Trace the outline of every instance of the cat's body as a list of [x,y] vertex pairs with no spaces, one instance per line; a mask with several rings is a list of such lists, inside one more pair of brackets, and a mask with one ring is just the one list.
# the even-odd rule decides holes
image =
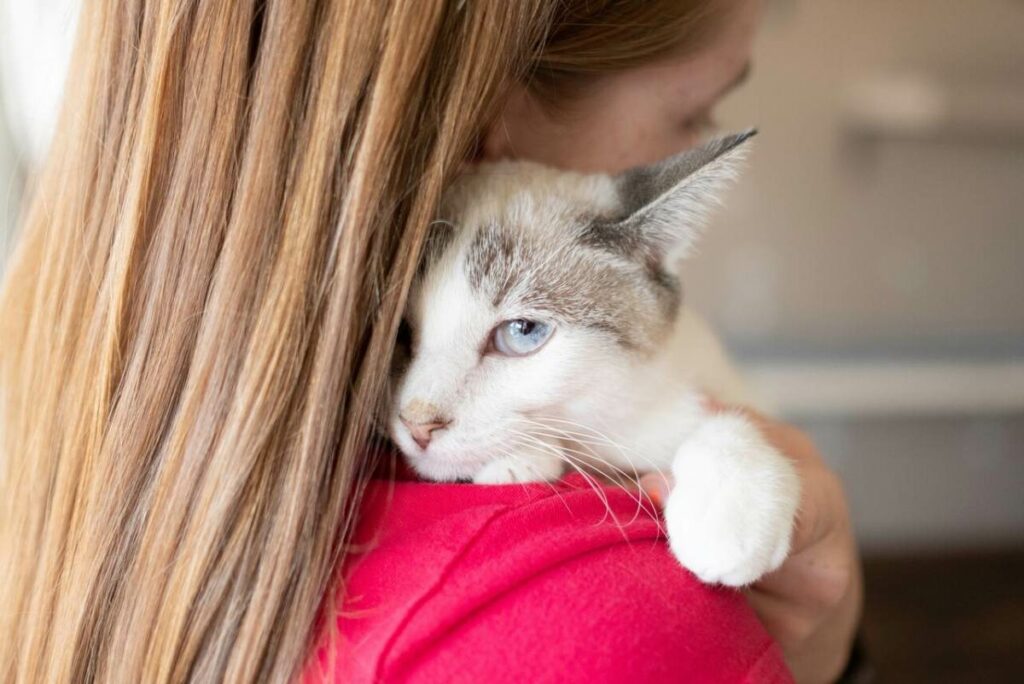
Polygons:
[[671,471],[676,484],[666,504],[665,519],[671,547],[682,563],[705,581],[745,585],[779,565],[786,555],[800,490],[795,470],[742,415],[710,413],[702,400],[703,392],[727,402],[748,403],[750,398],[711,330],[683,304],[678,270],[719,187],[733,175],[743,134],[616,177],[566,173],[527,163],[489,164],[462,178],[447,196],[443,229],[435,235],[410,300],[408,317],[414,336],[412,361],[402,378],[391,421],[392,435],[415,469],[427,478],[494,484],[557,479],[567,467],[602,470],[608,475]]

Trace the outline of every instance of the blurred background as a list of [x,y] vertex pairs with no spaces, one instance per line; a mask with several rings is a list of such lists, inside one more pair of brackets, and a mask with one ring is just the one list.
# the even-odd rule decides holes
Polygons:
[[[722,128],[760,127],[751,165],[692,262],[687,286],[691,302],[714,322],[755,383],[780,413],[811,432],[828,460],[845,481],[866,563],[865,640],[880,681],[934,682],[1019,681],[1024,668],[1024,3],[1020,0],[768,0],[751,81],[718,113]],[[0,98],[7,98],[0,134],[0,265],[7,249],[25,175],[45,149],[74,22],[69,0],[13,0],[0,4]]]
[[1024,1],[858,0],[778,0],[769,3],[750,82],[728,101],[718,117],[724,128],[760,127],[749,167],[693,262],[688,283],[691,301],[712,320],[776,409],[812,433],[822,452],[844,479],[865,558],[867,579],[866,642],[882,681],[968,682],[1021,681],[1024,674]]

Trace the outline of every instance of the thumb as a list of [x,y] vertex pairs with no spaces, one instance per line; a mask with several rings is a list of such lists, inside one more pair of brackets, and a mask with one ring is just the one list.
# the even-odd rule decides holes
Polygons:
[[641,476],[640,483],[643,490],[656,506],[663,508],[668,497],[670,491],[674,484],[672,474],[653,472]]
[[706,410],[712,412],[720,412],[728,410],[732,407],[709,394],[703,394],[701,397],[701,403]]

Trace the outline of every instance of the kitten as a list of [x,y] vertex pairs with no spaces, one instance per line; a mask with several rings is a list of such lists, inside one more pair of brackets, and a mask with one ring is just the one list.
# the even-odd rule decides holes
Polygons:
[[702,405],[701,390],[727,402],[749,403],[749,398],[711,330],[681,302],[680,267],[724,185],[734,177],[751,131],[722,138],[649,167],[639,167],[615,176],[568,173],[525,162],[485,163],[458,180],[445,198],[443,226],[433,234],[405,317],[412,333],[411,359],[403,370],[389,421],[391,435],[414,469],[427,478],[493,484],[556,480],[568,465],[630,473],[671,472],[676,480],[663,512],[671,549],[683,565],[704,581],[740,587],[778,567],[787,555],[799,497],[799,480],[793,464],[766,442],[757,429],[740,414],[710,412]]

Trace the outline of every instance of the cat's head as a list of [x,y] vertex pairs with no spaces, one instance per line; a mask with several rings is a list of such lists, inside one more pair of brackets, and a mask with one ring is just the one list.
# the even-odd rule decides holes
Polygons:
[[432,234],[420,274],[410,295],[405,321],[411,333],[409,359],[396,370],[397,382],[389,424],[392,437],[421,476],[443,480],[469,478],[490,461],[513,452],[536,421],[565,415],[566,407],[596,392],[611,392],[623,369],[653,353],[670,330],[680,305],[679,268],[724,185],[734,176],[751,131],[719,139],[651,166],[634,168],[615,176],[567,173],[525,162],[486,163],[458,180],[445,199],[443,217]]

